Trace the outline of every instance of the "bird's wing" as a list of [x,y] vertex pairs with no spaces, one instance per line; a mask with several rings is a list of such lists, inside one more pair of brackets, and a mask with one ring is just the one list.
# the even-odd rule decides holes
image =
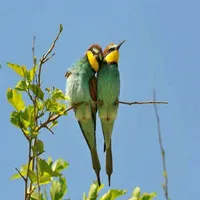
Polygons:
[[91,77],[89,84],[90,95],[92,99],[94,102],[91,103],[92,107],[92,114],[93,120],[95,127],[95,132],[96,130],[96,116],[97,108],[96,104],[97,98],[97,78],[95,76],[95,75]]

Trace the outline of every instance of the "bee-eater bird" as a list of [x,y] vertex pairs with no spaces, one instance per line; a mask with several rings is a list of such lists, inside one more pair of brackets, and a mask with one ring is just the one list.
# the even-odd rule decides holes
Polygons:
[[98,111],[101,122],[102,130],[104,137],[104,153],[106,150],[106,172],[108,176],[108,181],[110,187],[111,176],[113,169],[112,153],[111,140],[112,133],[115,119],[116,119],[118,110],[118,101],[120,90],[120,76],[118,68],[119,53],[119,49],[121,46],[125,41],[125,40],[118,45],[112,43],[106,47],[103,53],[103,62],[101,65],[97,74],[97,93],[98,99],[97,97],[98,107]]
[[97,177],[98,184],[101,185],[100,176],[100,170],[101,168],[98,156],[96,144],[96,115],[97,109],[96,105],[97,97],[97,81],[95,75],[95,73],[99,70],[99,66],[101,62],[103,57],[102,48],[98,44],[94,44],[87,50],[85,55],[78,61],[66,72],[65,77],[67,78],[66,93],[70,98],[69,102],[69,106],[72,106],[75,113],[75,117],[77,118],[80,128],[90,150],[93,167]]

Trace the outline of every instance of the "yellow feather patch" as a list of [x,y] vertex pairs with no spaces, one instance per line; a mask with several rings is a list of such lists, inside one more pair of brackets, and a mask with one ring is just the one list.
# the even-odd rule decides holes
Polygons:
[[87,57],[92,68],[97,72],[99,69],[99,64],[95,57],[91,51],[87,51],[86,55],[87,53]]
[[111,52],[103,59],[108,63],[118,63],[119,58],[119,54],[118,50],[115,50]]

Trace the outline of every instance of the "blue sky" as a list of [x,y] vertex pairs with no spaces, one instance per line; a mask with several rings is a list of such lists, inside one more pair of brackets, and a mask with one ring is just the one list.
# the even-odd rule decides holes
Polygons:
[[[158,100],[168,100],[170,104],[158,106],[164,143],[169,181],[169,193],[172,200],[196,199],[199,195],[200,163],[200,136],[199,132],[200,126],[199,116],[200,110],[199,76],[200,72],[199,61],[200,31],[199,27],[200,13],[200,3],[196,0],[161,1],[157,0],[146,1],[142,0],[109,0],[94,1],[90,0],[81,1],[23,0],[14,1],[8,0],[1,0],[0,13],[0,63],[3,67],[0,71],[0,114],[1,136],[0,144],[1,158],[1,199],[23,199],[23,180],[10,181],[9,177],[15,172],[14,168],[26,162],[27,154],[27,143],[21,132],[9,123],[9,117],[12,107],[7,103],[5,92],[8,87],[13,87],[19,79],[13,71],[5,65],[7,61],[19,64],[25,64],[29,69],[32,65],[32,56],[31,52],[32,38],[36,35],[36,56],[40,56],[46,52],[57,32],[60,23],[63,23],[64,30],[58,42],[55,50],[56,54],[50,62],[44,66],[43,77],[44,87],[57,87],[65,91],[65,79],[64,75],[68,67],[83,55],[86,49],[93,43],[99,43],[103,47],[112,42],[117,43],[125,39],[126,43],[122,46],[121,50],[119,67],[121,76],[121,88],[120,99],[126,101],[134,101],[151,100],[153,88],[156,88]],[[134,187],[140,186],[142,191],[159,193],[157,199],[164,199],[162,187],[163,178],[162,169],[162,163],[157,134],[157,128],[153,105],[140,105],[130,106],[120,105],[119,114],[114,127],[113,140],[114,172],[112,176],[112,188],[128,189],[129,193],[120,199],[128,199]],[[61,118],[58,126],[54,129],[55,136],[45,131],[40,135],[45,144],[45,158],[50,155],[55,159],[62,157],[71,164],[65,172],[67,178],[68,190],[67,197],[73,200],[82,199],[83,191],[87,192],[91,183],[95,178],[92,168],[88,149],[72,112],[67,116]],[[103,138],[99,121],[97,127],[97,135],[98,149],[102,167],[101,174],[102,181],[106,186],[103,191],[107,191],[107,178],[104,168]]]

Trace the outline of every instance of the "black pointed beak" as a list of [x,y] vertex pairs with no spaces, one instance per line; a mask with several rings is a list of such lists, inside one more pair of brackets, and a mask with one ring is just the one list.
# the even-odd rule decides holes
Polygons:
[[118,43],[118,46],[116,48],[118,51],[121,46],[125,41],[124,39],[119,45]]

